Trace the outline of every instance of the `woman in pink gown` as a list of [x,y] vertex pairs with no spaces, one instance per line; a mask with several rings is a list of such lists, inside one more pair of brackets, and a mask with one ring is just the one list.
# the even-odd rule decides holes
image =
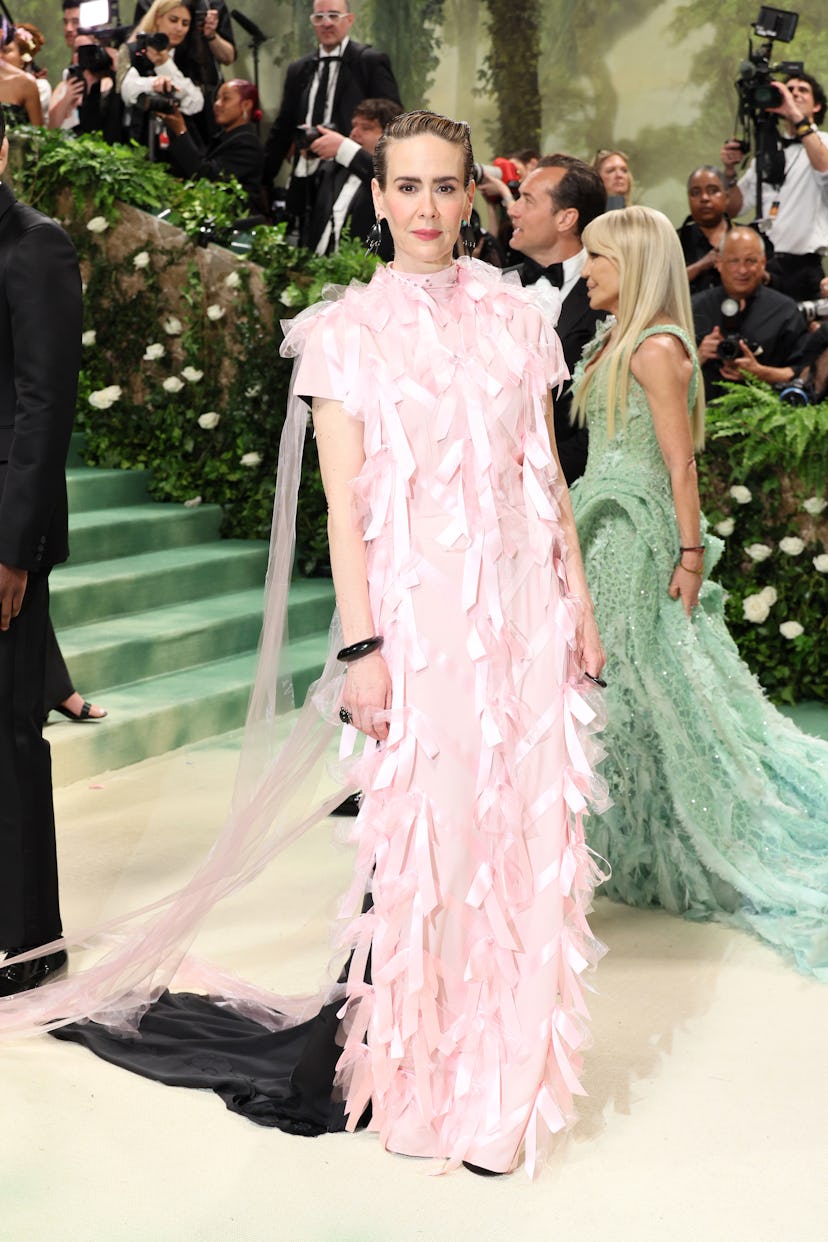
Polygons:
[[[367,1112],[387,1149],[492,1173],[509,1172],[521,1158],[533,1175],[544,1140],[571,1121],[586,1037],[583,974],[602,952],[585,922],[597,873],[583,839],[586,798],[596,791],[588,733],[597,721],[585,677],[599,677],[604,660],[552,431],[550,391],[567,375],[552,321],[519,285],[487,265],[451,256],[474,192],[468,127],[426,112],[394,120],[376,150],[375,205],[395,241],[394,264],[288,324],[284,353],[299,355],[282,446],[261,654],[234,804],[226,827],[189,883],[166,899],[117,923],[116,948],[87,971],[0,1004],[0,1034],[46,1027],[133,1071],[175,1085],[212,1087],[230,1107],[257,1122],[308,1135],[343,1127],[355,1128]],[[317,782],[305,780],[328,749],[330,701],[345,715],[344,751],[364,734],[364,750],[351,777],[365,792],[352,833],[358,860],[345,904],[348,977],[311,1012],[181,956],[214,901],[235,890],[331,806],[311,806]],[[329,518],[331,554],[347,673],[332,679],[333,652],[319,687],[275,758],[270,749],[292,550],[293,510],[307,411],[295,394],[311,399]],[[173,974],[211,997],[161,992]]]
[[362,287],[295,323],[284,352],[301,354],[294,391],[311,399],[320,463],[328,503],[331,559],[347,659],[341,714],[369,738],[359,772],[364,796],[353,834],[358,853],[351,903],[370,890],[373,905],[350,926],[351,960],[338,1079],[352,1126],[370,1101],[373,1127],[391,1151],[464,1163],[482,1173],[512,1170],[524,1144],[530,1173],[540,1140],[570,1120],[585,1036],[581,974],[601,953],[585,922],[596,873],[584,844],[582,820],[592,775],[582,736],[595,715],[584,697],[584,673],[599,676],[604,657],[595,625],[567,492],[550,439],[549,394],[566,376],[559,339],[526,293],[483,264],[451,258],[474,194],[468,127],[422,111],[392,121],[377,151],[374,196],[378,218],[387,220],[395,247],[395,261]]

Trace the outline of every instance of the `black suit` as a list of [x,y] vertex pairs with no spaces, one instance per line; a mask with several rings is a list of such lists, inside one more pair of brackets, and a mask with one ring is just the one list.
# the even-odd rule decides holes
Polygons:
[[38,946],[60,934],[49,745],[41,737],[48,616],[48,571],[68,556],[68,527],[65,464],[75,408],[82,322],[82,293],[75,250],[62,228],[42,214],[17,203],[10,191],[0,184],[0,564],[28,572],[22,609],[0,635],[0,947]]
[[[593,338],[597,326],[605,317],[605,313],[592,310],[589,304],[586,281],[580,277],[564,300],[556,329],[561,340],[566,364],[572,374],[585,346]],[[573,425],[570,415],[572,401],[571,380],[564,385],[561,395],[554,398],[554,429],[561,466],[568,485],[583,474],[586,467],[588,447],[588,435],[586,427]],[[516,269],[523,279],[523,264]]]
[[[343,228],[348,225],[351,237],[367,241],[369,233],[375,222],[376,216],[370,185],[373,175],[373,159],[367,152],[361,149],[355,153],[349,165],[345,166],[334,160],[325,160],[317,184],[317,188],[307,241],[308,248],[315,250],[333,216],[333,209],[350,176],[354,175],[360,180],[348,207]],[[387,261],[393,258],[393,245],[389,245],[387,254],[381,246],[380,257]],[[384,230],[383,242],[388,236]]]
[[[387,55],[367,45],[349,40],[339,64],[330,123],[331,127],[346,135],[351,131],[353,111],[366,98],[385,98],[400,102],[399,90]],[[310,93],[319,61],[317,52],[299,58],[288,66],[280,110],[272,126],[265,145],[265,164],[263,178],[266,185],[270,185],[276,176],[293,142],[296,129],[306,121]]]
[[245,124],[229,131],[222,130],[205,146],[199,137],[187,130],[181,135],[170,133],[169,157],[174,170],[187,178],[200,177],[215,181],[235,177],[247,192],[249,211],[254,212],[260,208],[261,173],[263,160],[263,150],[254,124]]

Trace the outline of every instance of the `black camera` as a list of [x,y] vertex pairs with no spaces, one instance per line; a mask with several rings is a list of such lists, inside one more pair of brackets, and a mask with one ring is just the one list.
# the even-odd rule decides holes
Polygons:
[[[751,29],[764,41],[756,50],[749,39],[747,58],[740,63],[736,84],[739,100],[739,118],[746,135],[752,132],[758,173],[757,196],[757,217],[761,216],[761,185],[763,180],[778,188],[785,181],[785,152],[778,130],[778,115],[768,110],[778,107],[781,101],[779,84],[772,75],[780,73],[787,77],[802,75],[804,69],[802,62],[786,61],[771,63],[774,40],[789,42],[793,39],[798,21],[798,13],[763,5]],[[743,140],[742,149],[746,155],[751,146]]]
[[99,76],[113,75],[112,62],[105,48],[95,44],[82,45],[76,49],[77,61],[77,68],[82,74],[85,70]]
[[[323,136],[321,131],[318,127],[304,125],[298,127],[294,134],[294,144],[297,150],[301,152],[307,151],[313,142]],[[326,129],[335,130],[336,126],[327,126]]]
[[741,315],[738,302],[732,298],[725,298],[721,304],[720,313],[720,326],[722,333],[722,338],[717,347],[717,358],[722,361],[731,362],[741,357]]
[[169,37],[165,34],[158,32],[151,33],[147,32],[140,32],[136,34],[135,44],[136,54],[145,54],[148,48],[158,52],[163,52],[169,47],[170,43]]
[[779,95],[772,73],[781,73],[787,76],[795,76],[803,72],[803,62],[785,61],[773,65],[769,62],[774,40],[787,43],[793,41],[798,21],[798,13],[763,5],[752,27],[757,36],[766,40],[756,52],[749,40],[748,58],[741,63],[737,83],[741,101],[745,107],[753,111],[763,111],[778,105]]
[[173,114],[182,97],[174,89],[168,92],[156,91],[143,93],[138,96],[136,101],[139,108],[146,112],[152,112],[168,115]]
[[805,301],[797,303],[797,307],[803,315],[807,323],[824,320],[828,319],[828,298],[821,298],[813,301]]

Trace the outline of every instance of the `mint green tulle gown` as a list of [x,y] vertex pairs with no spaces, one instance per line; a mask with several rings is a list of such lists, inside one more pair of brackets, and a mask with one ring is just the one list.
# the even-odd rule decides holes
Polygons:
[[[615,804],[589,822],[589,845],[611,863],[612,875],[601,891],[615,899],[640,907],[657,906],[691,918],[713,918],[751,931],[790,956],[801,970],[828,981],[828,744],[801,733],[768,702],[761,687],[741,659],[723,621],[723,589],[708,577],[722,551],[721,541],[706,532],[705,582],[691,620],[666,592],[680,545],[671,489],[644,391],[631,375],[627,426],[617,419],[614,439],[607,436],[605,392],[598,376],[587,407],[590,440],[587,470],[572,490],[572,500],[590,589],[606,654],[608,726],[603,738],[608,753],[603,770]],[[665,326],[648,329],[639,340],[658,332],[673,332],[694,359],[692,344],[678,327]],[[606,326],[587,348],[575,378],[600,348]],[[689,401],[695,398],[696,373]]]

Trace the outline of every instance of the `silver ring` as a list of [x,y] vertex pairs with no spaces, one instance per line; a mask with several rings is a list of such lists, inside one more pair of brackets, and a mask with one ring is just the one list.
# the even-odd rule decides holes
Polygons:
[[353,723],[353,718],[351,712],[343,706],[339,709],[339,717],[341,722],[346,725],[349,725]]

